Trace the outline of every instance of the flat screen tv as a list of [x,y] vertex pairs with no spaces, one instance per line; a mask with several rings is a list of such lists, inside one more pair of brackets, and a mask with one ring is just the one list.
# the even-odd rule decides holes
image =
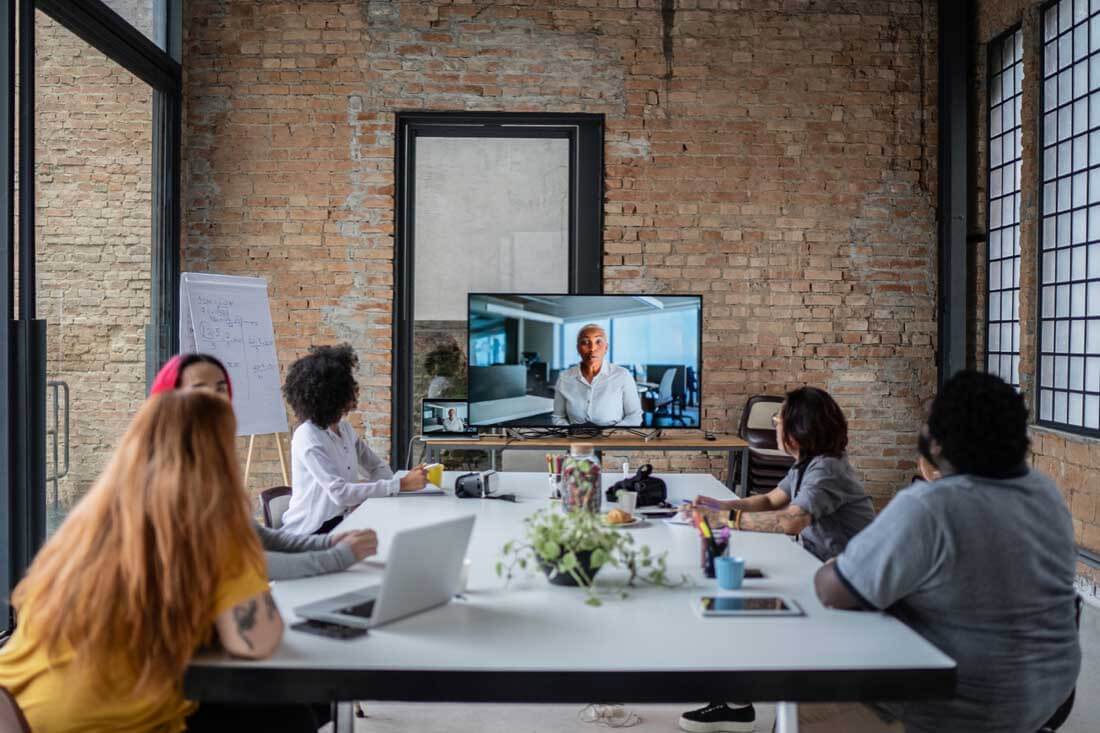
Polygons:
[[613,427],[647,429],[699,428],[701,397],[701,295],[571,295],[470,293],[468,300],[468,396],[471,427]]

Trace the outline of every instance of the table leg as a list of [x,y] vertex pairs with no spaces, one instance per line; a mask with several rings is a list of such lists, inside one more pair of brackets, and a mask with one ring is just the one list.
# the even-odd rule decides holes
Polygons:
[[333,724],[332,733],[354,733],[354,719],[353,710],[354,704],[351,702],[345,702],[333,701],[332,705],[333,711]]
[[775,733],[799,733],[797,703],[779,702],[776,707],[776,722]]
[[742,449],[741,471],[740,484],[738,495],[742,497],[748,497],[749,464],[750,450],[748,446]]

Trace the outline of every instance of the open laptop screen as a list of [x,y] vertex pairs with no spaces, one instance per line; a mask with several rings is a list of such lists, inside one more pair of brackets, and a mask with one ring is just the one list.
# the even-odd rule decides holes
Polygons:
[[442,400],[424,399],[422,405],[422,421],[421,434],[425,438],[466,437],[477,435],[477,429],[469,425],[468,412],[468,403],[464,400]]

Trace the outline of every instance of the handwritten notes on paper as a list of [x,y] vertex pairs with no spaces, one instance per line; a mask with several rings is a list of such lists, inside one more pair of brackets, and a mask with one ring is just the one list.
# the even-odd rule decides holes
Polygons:
[[182,273],[180,289],[180,352],[199,352],[214,355],[227,366],[233,386],[233,403],[238,423],[237,435],[252,435],[288,431],[287,418],[281,392],[281,382],[265,279],[257,278],[189,273]]

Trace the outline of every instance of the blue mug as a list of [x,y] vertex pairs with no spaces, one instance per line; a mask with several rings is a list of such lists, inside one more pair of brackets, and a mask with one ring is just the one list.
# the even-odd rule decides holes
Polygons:
[[722,590],[735,590],[741,588],[744,576],[745,564],[743,558],[723,556],[714,558],[714,563],[718,585]]

